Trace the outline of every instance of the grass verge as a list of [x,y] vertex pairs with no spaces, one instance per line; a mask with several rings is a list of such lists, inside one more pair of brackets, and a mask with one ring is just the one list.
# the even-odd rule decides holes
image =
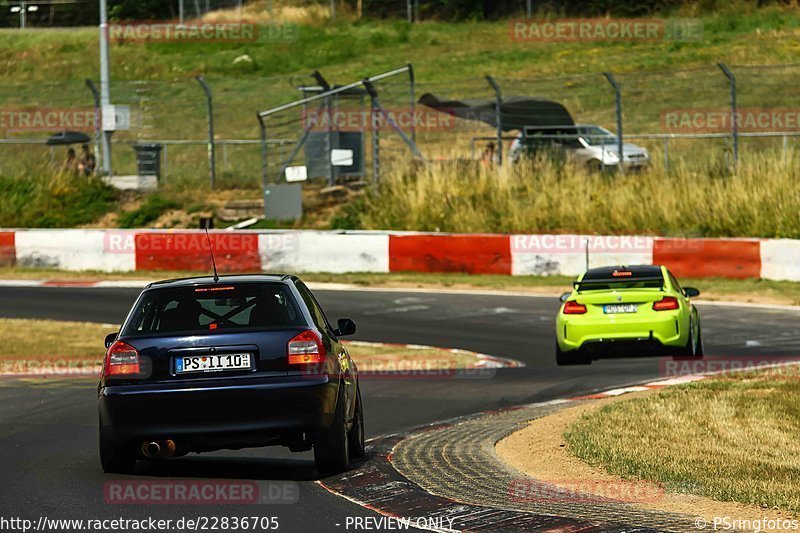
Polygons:
[[[104,354],[103,340],[106,335],[115,330],[117,326],[91,323],[29,319],[0,319],[0,328],[4,333],[0,338],[0,372],[22,372],[45,368],[99,368]],[[482,358],[472,352],[431,347],[409,347],[401,345],[352,341],[345,344],[362,372],[403,372],[477,368]]]
[[797,491],[800,481],[800,444],[796,438],[800,426],[800,370],[793,366],[771,371],[734,374],[663,390],[655,394],[610,404],[582,416],[564,435],[572,453],[593,466],[601,466],[609,472],[627,478],[650,480],[662,484],[671,491],[692,493],[723,501],[731,501],[800,513],[800,496]]
[[[335,283],[367,288],[395,288],[505,291],[519,293],[557,295],[570,289],[573,278],[564,276],[512,276],[451,273],[351,273],[339,274],[317,273],[303,273],[298,275],[305,281],[313,283]],[[682,285],[700,288],[702,300],[769,304],[800,305],[800,282],[761,280],[756,279],[734,280],[719,278],[681,278]],[[197,276],[199,272],[179,271],[164,271],[117,273],[90,271],[73,272],[60,270],[0,267],[0,279],[75,281],[124,280],[150,281]]]
[[118,194],[98,178],[92,177],[74,177],[42,170],[20,176],[0,176],[0,189],[3,193],[0,197],[0,227],[21,227],[34,228],[57,227],[73,227],[93,222],[114,207]]

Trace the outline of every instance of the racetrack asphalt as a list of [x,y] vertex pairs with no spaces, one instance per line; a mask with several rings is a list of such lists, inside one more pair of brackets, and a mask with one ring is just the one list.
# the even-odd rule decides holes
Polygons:
[[[41,515],[50,518],[171,518],[207,516],[278,516],[281,531],[355,531],[346,527],[348,517],[376,517],[380,515],[327,492],[317,485],[311,453],[293,454],[281,448],[250,449],[189,456],[144,469],[133,476],[113,476],[102,473],[97,456],[96,381],[84,378],[70,381],[46,380],[33,383],[17,380],[0,381],[0,448],[5,458],[0,464],[0,517],[20,517],[36,521]],[[604,360],[585,367],[556,367],[553,352],[553,328],[558,299],[528,296],[455,294],[390,291],[316,291],[331,321],[346,316],[358,323],[357,340],[422,344],[465,349],[524,361],[525,368],[501,369],[491,375],[412,379],[370,378],[362,380],[367,437],[384,436],[442,420],[477,412],[583,394],[664,377],[662,358]],[[242,505],[128,505],[106,504],[103,485],[112,480],[212,479],[298,481],[298,503],[266,506]],[[736,357],[787,356],[797,354],[800,341],[799,311],[699,305],[707,355]],[[43,318],[120,324],[139,291],[133,289],[55,288],[0,288],[0,318]]]

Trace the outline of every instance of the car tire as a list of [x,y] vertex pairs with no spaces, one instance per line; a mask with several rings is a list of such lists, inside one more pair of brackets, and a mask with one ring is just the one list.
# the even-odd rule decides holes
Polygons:
[[137,456],[135,451],[132,447],[123,445],[116,445],[107,440],[101,431],[99,435],[99,450],[100,460],[103,471],[107,473],[124,474],[130,474],[134,472],[136,465]]
[[556,358],[556,362],[558,366],[587,365],[591,364],[591,360],[587,357],[573,352],[563,352],[558,345],[557,342],[555,348]]
[[586,167],[587,171],[591,174],[601,174],[604,170],[604,166],[600,160],[592,159],[586,163]]
[[349,455],[351,459],[363,457],[366,452],[362,402],[361,398],[360,387],[357,390],[357,399],[352,426],[348,432],[349,446]]
[[702,335],[702,329],[698,324],[698,332],[697,345],[694,356],[697,359],[702,359],[704,356],[704,347]]
[[703,348],[701,331],[698,325],[698,330],[696,338],[693,329],[690,329],[690,334],[686,344],[677,355],[673,356],[673,359],[677,360],[696,359],[703,359]]
[[348,432],[346,428],[345,411],[344,382],[341,382],[333,421],[329,427],[316,431],[313,448],[316,467],[320,474],[333,474],[346,471],[349,466],[349,441]]

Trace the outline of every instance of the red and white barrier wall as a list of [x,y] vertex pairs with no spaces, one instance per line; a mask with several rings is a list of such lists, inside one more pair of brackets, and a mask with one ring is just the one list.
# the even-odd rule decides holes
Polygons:
[[[634,236],[437,234],[402,232],[212,231],[210,237],[220,272],[331,272],[455,272],[512,275],[577,275],[585,269],[588,245],[589,266],[628,264],[666,264],[680,277],[757,278],[800,281],[800,240],[776,239],[682,239]],[[172,270],[209,271],[211,266],[206,237],[202,231],[120,230],[0,230],[0,265],[71,270],[93,270],[102,272]]]

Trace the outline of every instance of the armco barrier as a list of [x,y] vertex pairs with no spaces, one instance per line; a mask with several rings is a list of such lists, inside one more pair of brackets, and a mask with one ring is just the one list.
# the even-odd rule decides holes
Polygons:
[[145,232],[135,235],[135,258],[136,270],[142,271],[161,270],[181,270],[210,272],[212,268],[211,256],[209,252],[209,240],[213,249],[217,267],[220,272],[261,272],[261,260],[259,254],[259,236],[254,233],[222,232],[212,232],[207,238],[204,232]]
[[15,239],[15,233],[10,231],[0,232],[0,266],[13,266],[16,260]]
[[656,239],[653,250],[653,263],[667,265],[677,277],[720,277],[736,279],[757,278],[761,277],[762,266],[760,240],[734,239],[727,240],[715,239]]
[[[479,274],[575,276],[585,269],[587,246],[590,266],[629,264],[666,264],[680,277],[757,278],[800,281],[800,240],[776,239],[679,239],[641,236],[521,235],[462,235],[388,232],[266,231],[211,231],[210,236],[219,272],[374,272],[458,272]],[[24,267],[110,272],[168,270],[211,272],[207,238],[203,232],[190,230],[71,230],[0,230],[0,266],[18,265]]]
[[460,272],[474,274],[499,274],[510,275],[512,271],[510,242],[508,236],[498,235],[391,235],[389,241],[389,265],[392,272],[408,271],[419,272]]

